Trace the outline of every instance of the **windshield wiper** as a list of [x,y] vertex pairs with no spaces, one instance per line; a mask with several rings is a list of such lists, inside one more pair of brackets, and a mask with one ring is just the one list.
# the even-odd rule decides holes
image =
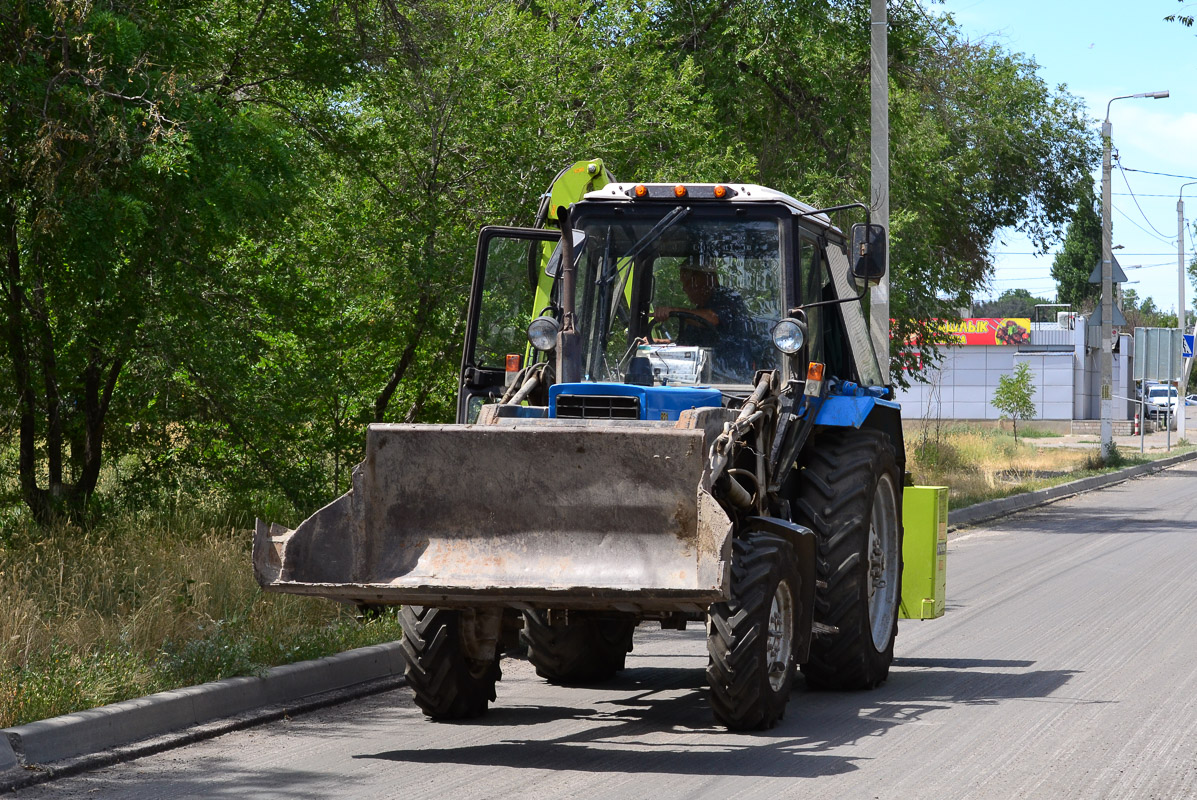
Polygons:
[[609,312],[605,300],[607,287],[614,282],[618,272],[618,262],[624,262],[631,269],[636,257],[654,243],[667,231],[688,215],[691,211],[690,207],[677,206],[664,216],[624,254],[616,260],[611,259],[611,229],[608,225],[602,262],[595,284],[599,292],[597,330],[595,334],[597,340],[591,353],[589,374],[594,374],[598,365],[606,366],[604,355],[609,341]]
[[628,260],[634,259],[646,248],[657,240],[670,228],[691,212],[690,207],[677,206],[667,214],[647,233],[639,240],[633,246],[623,257]]

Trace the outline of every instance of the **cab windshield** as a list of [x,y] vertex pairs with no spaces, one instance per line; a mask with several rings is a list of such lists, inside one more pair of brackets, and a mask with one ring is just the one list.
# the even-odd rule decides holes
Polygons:
[[771,343],[770,330],[783,315],[780,218],[733,216],[667,206],[652,213],[606,213],[588,210],[573,221],[585,237],[579,260],[576,305],[578,324],[585,337],[583,375],[586,381],[624,381],[660,385],[747,385],[757,370],[778,368],[780,356]]

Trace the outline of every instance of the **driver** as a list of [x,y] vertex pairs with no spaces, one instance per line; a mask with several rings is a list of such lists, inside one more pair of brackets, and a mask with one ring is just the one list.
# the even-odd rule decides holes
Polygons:
[[652,314],[655,326],[675,315],[678,321],[677,345],[709,348],[713,355],[713,370],[716,380],[742,382],[750,379],[754,370],[766,363],[768,354],[768,342],[762,342],[754,332],[747,305],[740,293],[731,288],[721,286],[715,267],[692,257],[680,267],[681,288],[693,307],[689,308],[664,306],[657,307]]
[[654,322],[662,322],[677,314],[679,322],[678,345],[716,347],[747,320],[747,310],[743,298],[734,290],[720,286],[717,272],[713,265],[703,264],[693,257],[680,267],[681,288],[694,308],[663,306],[656,307],[652,313]]

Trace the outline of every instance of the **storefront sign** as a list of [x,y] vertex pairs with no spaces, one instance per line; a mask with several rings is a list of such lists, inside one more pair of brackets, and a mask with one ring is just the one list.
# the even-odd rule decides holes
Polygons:
[[937,321],[942,336],[941,342],[945,344],[964,345],[1015,345],[1030,342],[1030,318],[966,318],[959,321]]

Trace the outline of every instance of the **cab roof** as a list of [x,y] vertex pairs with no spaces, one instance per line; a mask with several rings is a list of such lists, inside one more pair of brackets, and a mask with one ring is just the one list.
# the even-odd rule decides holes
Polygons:
[[[817,209],[782,192],[756,184],[730,183],[723,184],[703,183],[684,183],[690,199],[714,203],[724,202],[739,203],[770,203],[786,205],[795,215],[808,215],[807,219],[822,227],[839,232],[825,213],[814,213]],[[601,189],[586,193],[583,199],[592,200],[650,203],[677,202],[678,198],[672,196],[672,189],[679,184],[653,183],[642,184],[650,189],[651,198],[637,199],[631,195],[636,183],[610,183]],[[724,186],[731,191],[732,196],[721,200],[714,199],[713,192],[716,185]],[[669,192],[668,198],[660,196]]]

